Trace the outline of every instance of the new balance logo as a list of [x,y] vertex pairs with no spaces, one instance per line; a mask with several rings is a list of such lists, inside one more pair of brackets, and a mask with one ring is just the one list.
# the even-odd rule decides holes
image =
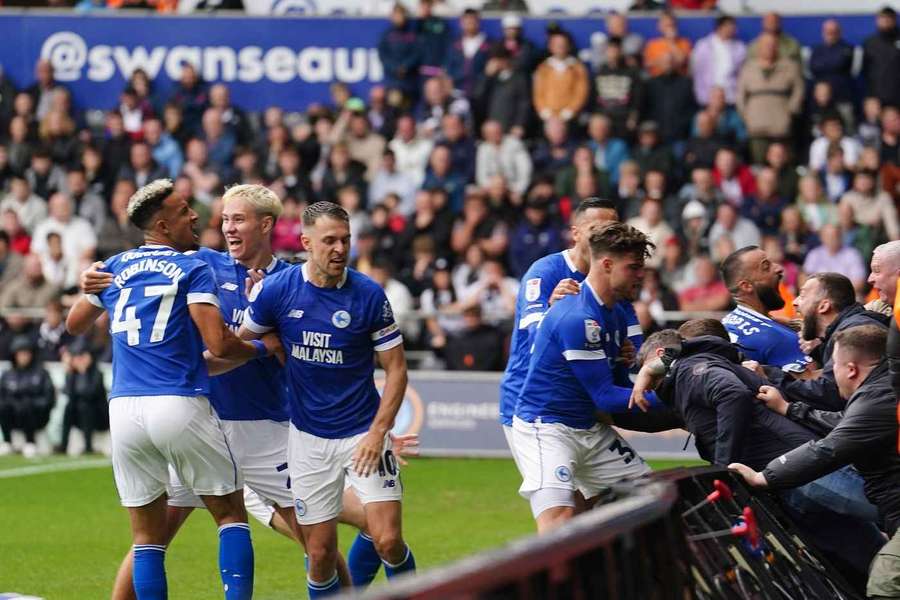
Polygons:
[[294,318],[298,319],[303,317],[304,313],[304,311],[295,309],[290,311],[289,312],[287,316],[290,318]]
[[387,480],[383,482],[383,488],[394,488],[395,486],[395,480]]
[[237,285],[231,282],[226,282],[219,286],[227,291],[234,291],[238,289]]

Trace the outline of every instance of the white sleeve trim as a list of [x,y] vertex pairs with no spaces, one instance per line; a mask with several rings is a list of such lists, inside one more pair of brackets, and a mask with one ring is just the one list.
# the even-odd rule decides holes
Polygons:
[[639,324],[636,324],[628,326],[627,331],[627,337],[637,336],[643,334],[643,330]]
[[97,295],[93,294],[85,294],[86,300],[94,306],[98,308],[105,308],[103,304]]
[[378,352],[382,352],[390,349],[402,344],[403,340],[402,336],[397,336],[397,337],[383,343],[375,346],[374,350]]
[[258,334],[263,334],[273,330],[273,327],[268,327],[260,325],[253,321],[248,312],[245,312],[242,324],[244,326],[251,331]]
[[601,360],[607,358],[605,351],[601,349],[593,351],[585,350],[566,350],[562,353],[566,360],[570,361],[577,360]]
[[202,303],[214,305],[218,308],[220,305],[216,294],[212,293],[193,292],[187,294],[187,304]]
[[544,315],[544,313],[540,312],[533,312],[523,317],[519,320],[518,329],[525,329],[532,324],[540,322]]
[[397,331],[399,328],[396,322],[395,322],[371,334],[372,341],[377,341]]

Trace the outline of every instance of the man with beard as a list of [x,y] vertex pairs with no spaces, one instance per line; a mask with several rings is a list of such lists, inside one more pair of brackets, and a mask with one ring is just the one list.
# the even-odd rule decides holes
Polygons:
[[761,364],[776,366],[789,373],[804,373],[812,361],[800,350],[798,333],[770,317],[769,312],[783,308],[786,303],[777,290],[784,273],[782,266],[769,259],[765,252],[757,246],[748,246],[735,251],[723,261],[721,269],[723,279],[737,305],[722,321],[729,334],[732,343],[738,345],[746,357]]

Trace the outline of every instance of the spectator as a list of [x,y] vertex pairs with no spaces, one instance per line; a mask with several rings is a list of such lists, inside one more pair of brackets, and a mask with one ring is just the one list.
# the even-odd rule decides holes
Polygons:
[[27,233],[32,233],[37,225],[43,221],[47,214],[46,203],[31,191],[31,187],[26,177],[14,176],[10,182],[10,190],[0,203],[0,212],[11,210],[16,214],[20,223]]
[[74,214],[74,206],[72,200],[65,193],[55,193],[48,202],[48,217],[35,228],[33,236],[32,251],[44,257],[48,254],[47,239],[47,233],[54,232],[60,234],[64,253],[67,257],[75,260],[90,259],[94,256],[97,244],[96,234],[87,220]]
[[424,179],[427,166],[433,147],[433,140],[417,136],[415,121],[410,115],[403,115],[397,119],[396,135],[389,144],[389,148],[393,151],[396,159],[398,171],[411,174],[416,185],[420,185]]
[[0,67],[0,130],[5,130],[14,114],[14,110],[13,106],[15,97],[17,93],[15,86]]
[[714,246],[719,238],[726,235],[731,238],[736,248],[741,248],[753,245],[758,246],[761,242],[761,237],[758,227],[750,220],[739,215],[738,209],[726,202],[719,205],[716,211],[716,218],[709,231],[709,246]]
[[188,62],[183,62],[181,69],[180,77],[169,98],[169,103],[179,108],[184,126],[188,135],[196,136],[200,134],[202,117],[209,104],[208,92],[206,86],[202,81],[194,65]]
[[30,164],[34,146],[29,137],[28,125],[26,119],[21,116],[15,116],[10,120],[8,129],[9,135],[7,144],[8,160],[8,164],[12,172],[16,174],[23,174]]
[[32,98],[32,104],[37,120],[42,120],[51,109],[53,95],[55,91],[59,86],[54,77],[54,71],[52,63],[46,59],[40,59],[35,66],[35,77],[36,81],[23,91]]
[[691,181],[683,186],[679,192],[677,201],[663,206],[666,210],[666,222],[671,223],[679,223],[684,209],[687,204],[694,201],[703,207],[706,215],[707,223],[712,223],[715,218],[718,205],[725,201],[723,194],[715,185],[712,170],[700,167],[691,170]]
[[451,151],[447,145],[441,144],[436,146],[432,152],[429,162],[429,168],[422,186],[428,190],[442,189],[448,196],[451,210],[456,214],[461,209],[465,190],[466,177],[452,170]]
[[[445,206],[439,206],[446,194],[437,191],[419,190],[415,196],[415,209],[405,224],[402,233],[398,236],[388,233],[382,245],[385,249],[385,253],[399,256],[398,260],[405,261],[416,239],[424,237],[433,240],[436,255],[447,258],[450,248],[450,239],[453,226],[453,218]],[[392,244],[398,245],[396,249],[392,246],[388,249],[384,245],[389,239]]]
[[79,261],[64,255],[60,233],[50,231],[46,236],[47,253],[41,256],[43,274],[48,282],[63,290],[67,290],[76,286],[79,269]]
[[676,17],[672,13],[664,12],[660,16],[657,22],[657,29],[662,36],[650,40],[646,43],[643,53],[643,61],[644,67],[650,76],[654,77],[664,73],[670,61],[674,71],[682,75],[687,75],[691,50],[691,43],[687,38],[679,36]]
[[588,146],[580,146],[574,152],[571,165],[556,173],[555,182],[555,192],[561,198],[567,197],[571,198],[579,196],[576,192],[576,182],[580,176],[590,178],[594,183],[593,187],[597,191],[592,195],[608,195],[609,183],[607,175],[595,166],[592,152]]
[[23,257],[18,253],[13,251],[9,234],[4,230],[0,228],[0,287],[4,287],[19,277],[21,273],[23,265]]
[[444,115],[441,121],[441,131],[437,141],[449,149],[451,160],[451,170],[463,178],[466,183],[474,181],[475,175],[475,166],[476,150],[475,143],[466,128],[465,123],[462,117],[453,113]]
[[[781,214],[781,222],[777,238],[766,238],[775,240],[775,245],[788,261],[796,265],[801,264],[810,249],[819,245],[819,237],[814,233],[809,231],[800,211],[795,205],[788,205]],[[785,283],[788,279],[786,273]]]
[[630,67],[636,69],[640,69],[641,56],[644,43],[643,37],[639,34],[629,31],[627,17],[616,12],[610,12],[605,19],[606,31],[592,34],[590,40],[590,48],[585,51],[586,59],[591,65],[595,72],[599,71],[605,64],[609,57],[607,50],[610,43],[614,40],[618,40],[625,63]]
[[[501,20],[503,39],[497,44],[506,49],[511,58],[513,69],[529,78],[536,68],[538,64],[542,59],[542,53],[536,48],[534,44],[523,35],[521,17],[516,14],[505,14]],[[485,6],[484,10],[489,10]]]
[[253,129],[249,118],[244,110],[232,104],[228,87],[224,84],[220,83],[210,87],[209,94],[209,103],[211,107],[217,110],[223,125],[234,137],[237,145],[244,146],[252,142],[253,134]]
[[706,168],[712,168],[716,153],[722,144],[716,133],[714,116],[708,111],[701,111],[696,114],[692,137],[688,139],[684,147],[684,155],[683,159],[685,169],[689,171],[697,167]]
[[419,13],[419,18],[416,22],[415,27],[419,43],[421,47],[421,57],[420,74],[424,77],[431,77],[441,74],[446,63],[448,51],[451,44],[451,32],[446,21],[442,18],[434,14],[434,0],[420,0],[418,5]]
[[[129,159],[127,164],[123,165],[117,176],[117,180],[126,179],[131,181],[139,188],[157,179],[168,177],[169,175],[165,168],[157,163],[153,158],[149,145],[142,141],[133,144],[129,151]],[[205,159],[205,143],[196,139],[189,143],[189,153],[194,147],[195,159],[200,159],[199,147],[203,147]],[[186,167],[185,172],[189,172]]]
[[384,150],[381,168],[377,171],[369,187],[369,205],[373,206],[383,200],[385,196],[391,193],[396,194],[399,199],[399,205],[397,209],[402,215],[410,215],[415,210],[415,200],[416,184],[412,176],[406,172],[402,172],[397,169],[395,154],[390,150]]
[[694,260],[695,283],[678,294],[679,306],[682,311],[720,311],[728,309],[732,301],[730,293],[724,283],[719,279],[716,267],[712,260],[707,256],[699,256]]
[[650,79],[646,84],[645,105],[643,114],[647,118],[660,124],[660,130],[662,141],[668,144],[681,144],[690,136],[692,117],[696,110],[691,79],[677,71],[675,60],[671,54],[664,54],[658,61],[659,68],[658,74]]
[[472,97],[476,86],[485,70],[490,51],[490,45],[486,36],[480,29],[480,16],[478,10],[468,8],[463,11],[459,21],[461,33],[460,37],[452,43],[447,55],[446,66],[446,72],[452,79],[455,88],[461,91],[468,97]]
[[741,148],[747,139],[747,133],[743,121],[735,108],[727,104],[724,89],[715,85],[710,92],[709,101],[705,111],[712,117],[715,127],[717,136],[724,142],[736,148]]
[[106,398],[107,393],[102,374],[97,367],[88,340],[84,338],[77,338],[63,350],[63,362],[66,368],[66,375],[64,388],[68,401],[63,418],[62,435],[60,443],[56,449],[57,453],[66,453],[71,430],[75,425],[82,432],[85,442],[84,452],[91,455],[94,451],[93,444],[93,432],[108,429],[107,403]]
[[663,221],[663,204],[655,198],[645,198],[641,205],[639,215],[628,220],[628,224],[646,234],[656,247],[645,263],[648,268],[659,269],[662,265],[662,250],[667,240],[676,234],[667,222]]
[[638,214],[640,205],[645,194],[643,189],[641,189],[641,177],[640,168],[636,162],[632,160],[626,160],[620,164],[619,173],[619,182],[615,190],[615,198],[619,215],[627,219]]
[[540,118],[545,121],[554,116],[567,122],[577,116],[584,107],[588,97],[588,73],[583,64],[573,55],[569,37],[560,31],[549,34],[548,45],[549,57],[539,65],[534,75],[533,90],[533,101],[535,109]]
[[152,116],[152,111],[148,104],[142,104],[135,89],[129,85],[124,89],[120,95],[120,101],[117,109],[122,118],[123,126],[126,133],[132,140],[137,141],[143,139],[143,122]]
[[828,197],[832,202],[837,203],[846,191],[850,188],[851,182],[851,174],[845,166],[845,162],[843,158],[843,150],[838,146],[830,146],[827,151],[827,157],[824,171],[821,174],[825,190]]
[[42,308],[52,299],[58,296],[60,290],[44,278],[40,257],[36,254],[28,254],[24,259],[22,272],[23,277],[5,287],[0,294],[0,309]]
[[107,189],[111,188],[122,166],[127,163],[131,144],[130,138],[126,135],[121,115],[117,112],[106,112],[105,123],[105,133],[102,142],[102,164],[106,178],[105,185]]
[[552,118],[544,122],[543,128],[544,136],[537,143],[532,152],[532,159],[535,172],[539,174],[555,172],[566,167],[570,164],[575,147],[574,143],[570,140],[566,123],[562,119]]
[[387,103],[387,92],[383,85],[375,85],[370,88],[369,95],[369,104],[366,111],[366,115],[373,131],[380,135],[387,140],[391,139],[394,135],[398,113],[396,108]]
[[480,106],[480,110],[485,120],[493,120],[501,123],[504,131],[520,138],[524,137],[531,111],[531,95],[527,75],[514,69],[509,51],[502,45],[494,48],[485,67],[484,77],[480,78],[475,88],[474,97]]
[[521,279],[533,262],[542,257],[561,251],[564,247],[558,223],[551,218],[548,211],[549,207],[545,199],[539,196],[530,196],[525,202],[522,217],[511,233],[509,251],[510,275],[517,279]]
[[366,197],[367,185],[365,179],[365,173],[366,167],[362,163],[351,158],[347,144],[337,143],[331,150],[328,163],[328,167],[323,176],[320,193],[320,198],[336,203],[338,189],[347,186],[353,186],[357,188],[361,198]]
[[[846,231],[856,229],[856,238],[867,238],[868,242],[860,249],[867,255],[877,245],[882,242],[900,239],[900,224],[894,202],[888,193],[876,189],[877,174],[868,170],[860,170],[853,177],[852,189],[844,194],[840,200],[839,211],[842,216],[843,226]],[[856,246],[860,248],[861,244],[857,242]]]
[[486,121],[482,127],[482,133],[483,141],[479,143],[476,156],[476,184],[483,188],[487,188],[490,179],[496,175],[502,175],[515,195],[523,196],[531,181],[532,166],[531,159],[523,143],[515,136],[503,134],[502,124],[495,121]]
[[756,195],[742,205],[742,213],[753,221],[764,236],[773,235],[778,231],[782,212],[788,204],[788,198],[780,195],[777,185],[778,184],[777,175],[773,169],[766,167],[759,170],[756,179]]
[[443,76],[436,76],[427,79],[423,87],[423,97],[422,104],[418,107],[417,116],[420,132],[427,137],[439,137],[443,118],[447,115],[455,115],[461,118],[464,125],[471,119],[471,108],[468,99],[453,90],[451,81]]
[[668,147],[663,144],[660,138],[660,129],[658,123],[651,121],[645,121],[640,126],[638,132],[638,144],[634,149],[632,153],[633,158],[640,168],[641,173],[645,174],[651,170],[661,171],[669,177],[673,174],[675,165],[674,158]]
[[163,129],[162,124],[157,118],[151,118],[144,121],[143,128],[143,139],[150,149],[152,158],[156,163],[165,169],[169,176],[176,177],[180,174],[184,160],[183,153],[177,142],[167,133]]
[[[366,166],[365,179],[370,182],[380,165],[386,145],[382,136],[372,131],[366,114],[358,110],[353,111],[345,110],[335,124],[333,135],[335,139],[339,139],[345,143],[352,159],[361,163]],[[359,109],[363,109],[360,101]]]
[[430,287],[432,279],[432,269],[437,258],[434,240],[430,236],[420,235],[412,239],[410,246],[411,252],[411,258],[400,272],[398,279],[407,287],[414,298],[419,298],[425,289]]
[[716,186],[721,192],[725,199],[732,204],[739,207],[743,204],[746,198],[756,193],[754,177],[748,167],[740,163],[736,153],[731,148],[720,148],[716,154],[713,176]]
[[717,17],[714,32],[697,41],[691,57],[691,70],[693,75],[695,96],[698,103],[705,106],[710,102],[710,95],[714,87],[720,87],[724,92],[726,104],[731,105],[736,104],[738,78],[746,56],[746,47],[736,36],[737,31],[735,19],[727,15]]
[[837,208],[824,194],[821,182],[816,175],[808,173],[799,179],[797,203],[803,219],[813,232],[817,232],[826,224],[837,224]]
[[882,109],[881,116],[881,136],[879,142],[879,151],[881,160],[885,164],[897,166],[900,165],[900,106],[886,106]]
[[461,330],[463,326],[462,318],[459,311],[457,293],[452,283],[448,260],[440,258],[435,261],[432,270],[432,278],[431,285],[422,292],[420,300],[421,310],[425,318],[425,324],[427,337],[426,346],[439,350],[446,346],[448,336]]
[[391,263],[383,260],[378,260],[373,262],[371,266],[370,275],[383,289],[393,311],[394,317],[404,336],[411,340],[417,340],[419,336],[420,323],[412,314],[414,310],[414,303],[412,295],[404,284],[393,278]]
[[879,99],[872,96],[868,96],[863,99],[861,120],[857,125],[857,136],[864,147],[878,147],[881,135],[881,124],[880,120],[882,108]]
[[16,254],[23,256],[29,253],[30,249],[31,238],[21,225],[15,211],[11,209],[0,210],[0,229],[8,237],[11,250]]
[[758,40],[758,56],[748,60],[742,69],[738,83],[736,105],[746,125],[750,139],[750,153],[754,163],[762,163],[766,149],[770,141],[787,139],[791,131],[792,119],[799,114],[802,107],[804,85],[798,64],[792,60],[780,57],[778,51],[778,40],[773,34],[765,33]]
[[836,19],[826,19],[822,25],[822,43],[813,47],[809,60],[809,69],[812,75],[814,83],[821,81],[827,82],[833,91],[835,100],[842,115],[852,115],[853,92],[854,86],[852,70],[854,55],[854,47],[843,39],[840,24]]
[[611,119],[613,136],[622,139],[631,139],[637,126],[643,101],[643,77],[637,69],[626,64],[623,54],[621,41],[614,38],[606,42],[604,64],[595,70],[594,87],[597,110]]
[[845,276],[850,280],[857,291],[861,290],[865,282],[867,270],[863,260],[858,250],[844,244],[842,232],[838,226],[832,225],[824,225],[819,232],[822,244],[809,252],[803,264],[803,271],[807,274],[830,272],[838,273]]
[[47,200],[52,194],[64,188],[65,182],[65,172],[61,167],[53,164],[49,150],[43,147],[38,147],[32,155],[30,167],[26,170],[25,175],[32,191],[38,196]]
[[451,247],[456,254],[462,254],[471,245],[477,245],[489,259],[502,257],[507,248],[508,241],[506,225],[495,215],[491,214],[488,209],[487,202],[478,189],[467,192],[462,212],[454,225],[450,239]]
[[75,214],[88,220],[95,232],[100,230],[108,217],[107,205],[102,197],[89,189],[84,169],[79,166],[69,167],[66,176],[66,192],[74,203]]
[[143,241],[143,236],[141,231],[131,223],[127,213],[127,208],[130,197],[135,193],[136,188],[133,182],[129,180],[119,180],[114,187],[110,205],[112,216],[106,220],[103,226],[98,232],[97,259],[102,260],[126,250],[140,246]]
[[[186,161],[182,169],[182,175],[190,181],[196,198],[204,204],[209,205],[225,184],[225,178],[222,172],[209,161],[207,145],[202,139],[192,138],[188,143],[186,149]],[[152,181],[154,178],[147,175],[147,181]],[[140,164],[144,164],[142,155]],[[149,164],[144,170],[148,171]]]
[[207,108],[203,114],[201,124],[202,133],[201,138],[206,144],[210,163],[221,170],[230,168],[233,160],[235,147],[237,142],[234,133],[224,125],[221,109],[215,108]]
[[0,375],[0,424],[5,441],[0,443],[0,455],[9,454],[12,450],[11,443],[13,430],[21,430],[25,437],[25,444],[22,449],[22,455],[29,459],[37,456],[37,451],[35,434],[46,426],[49,421],[50,413],[56,401],[56,392],[48,372],[42,367],[36,356],[33,340],[23,335],[13,340],[11,348],[13,355],[12,368]]
[[836,113],[825,114],[820,122],[822,136],[815,140],[810,147],[809,154],[809,168],[815,171],[820,171],[824,169],[827,158],[827,154],[829,147],[836,145],[840,147],[843,154],[844,164],[847,169],[855,168],[863,148],[857,140],[844,134],[844,127],[840,115]]
[[801,62],[801,50],[799,42],[793,37],[783,32],[781,16],[777,12],[771,11],[762,16],[762,33],[751,44],[748,50],[748,59],[759,59],[759,48],[761,40],[766,34],[774,36],[777,44],[778,55],[785,59],[792,60],[799,66]]
[[595,166],[607,175],[611,184],[616,185],[619,180],[619,168],[623,161],[629,158],[628,146],[623,140],[612,137],[612,125],[611,120],[608,116],[598,113],[591,116],[588,125],[588,137],[587,144],[593,153]]
[[292,146],[285,146],[279,154],[278,161],[279,178],[272,184],[282,186],[284,190],[284,195],[308,204],[314,202],[315,198],[311,182],[308,173],[303,167],[299,154],[296,148]]
[[499,328],[486,323],[482,319],[482,307],[476,304],[463,309],[462,314],[463,324],[459,330],[449,335],[446,339],[443,355],[448,370],[455,371],[465,370],[470,371],[499,371],[504,368],[505,360],[504,354],[505,336]]
[[864,46],[863,69],[869,95],[879,98],[883,105],[900,106],[900,80],[896,75],[900,70],[900,48],[897,43],[900,39],[900,29],[898,29],[896,11],[888,6],[879,11],[876,16],[876,22],[877,32],[865,40]]
[[506,276],[502,263],[494,259],[487,259],[482,266],[477,280],[468,287],[462,290],[460,294],[462,298],[460,305],[463,311],[477,305],[482,311],[484,321],[488,324],[500,328],[507,333],[511,331],[516,299],[519,283],[516,279]]
[[53,298],[45,307],[43,320],[38,329],[36,340],[36,348],[37,358],[41,361],[59,361],[61,357],[61,351],[63,346],[71,342],[72,336],[66,332],[63,305],[59,298]]
[[796,170],[790,162],[789,152],[785,144],[776,142],[769,145],[766,152],[765,165],[774,171],[777,181],[778,195],[785,199],[791,200],[797,197],[798,174]]
[[386,82],[389,90],[396,91],[408,98],[414,98],[417,94],[416,85],[418,81],[419,68],[422,63],[422,46],[415,25],[409,20],[407,12],[404,6],[399,2],[393,5],[390,16],[391,27],[382,35],[378,45],[378,53],[380,61],[384,68]]
[[66,113],[56,110],[50,110],[40,122],[39,133],[40,142],[48,151],[53,162],[63,168],[74,163],[78,154],[78,141],[75,137],[75,123]]
[[[258,149],[262,166],[262,174],[269,179],[274,179],[279,175],[278,166],[278,161],[281,151],[290,146],[290,135],[288,130],[284,125],[276,124],[267,129],[265,140]],[[317,129],[328,129],[328,134],[320,137],[323,143],[330,143],[331,137],[331,120],[321,117],[317,123]]]
[[[677,297],[663,282],[659,271],[655,269],[647,268],[638,300],[633,304],[643,331],[647,332],[655,330],[668,324],[664,316],[665,311],[675,311],[679,309]],[[667,245],[673,242],[677,245],[677,238],[672,237],[665,243]],[[664,255],[666,246],[657,249],[660,255]]]

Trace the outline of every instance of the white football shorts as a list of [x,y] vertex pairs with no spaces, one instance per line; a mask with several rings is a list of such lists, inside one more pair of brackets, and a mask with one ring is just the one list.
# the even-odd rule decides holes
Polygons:
[[180,481],[196,495],[224,496],[242,488],[243,481],[229,447],[217,416],[205,397],[171,396],[114,397],[109,404],[111,442],[114,476],[122,506],[139,507],[150,503],[167,491],[170,463]]
[[385,435],[379,467],[367,477],[360,477],[352,468],[352,457],[358,443],[366,434],[362,433],[348,438],[329,439],[302,432],[291,425],[289,439],[289,460],[295,512],[299,524],[310,525],[337,518],[342,509],[342,497],[346,480],[355,491],[363,504],[386,501],[400,501],[402,497],[402,485],[398,463],[393,454],[390,438]]
[[[280,422],[269,420],[239,421],[233,420],[221,420],[221,426],[228,444],[242,474],[245,487],[255,492],[267,506],[291,507],[293,504],[287,460],[289,421]],[[169,506],[204,508],[202,500],[179,481],[173,469],[168,488]],[[245,492],[245,503],[251,511]]]
[[514,444],[513,433],[513,426],[503,424],[502,427],[505,438],[519,473],[524,475]]
[[539,489],[553,488],[571,491],[580,490],[586,499],[592,498],[608,488],[632,482],[649,474],[650,470],[642,458],[609,426],[597,423],[589,429],[576,429],[560,423],[543,423],[539,419],[531,424],[515,417],[513,423],[513,441],[524,480],[518,492],[528,500]]

